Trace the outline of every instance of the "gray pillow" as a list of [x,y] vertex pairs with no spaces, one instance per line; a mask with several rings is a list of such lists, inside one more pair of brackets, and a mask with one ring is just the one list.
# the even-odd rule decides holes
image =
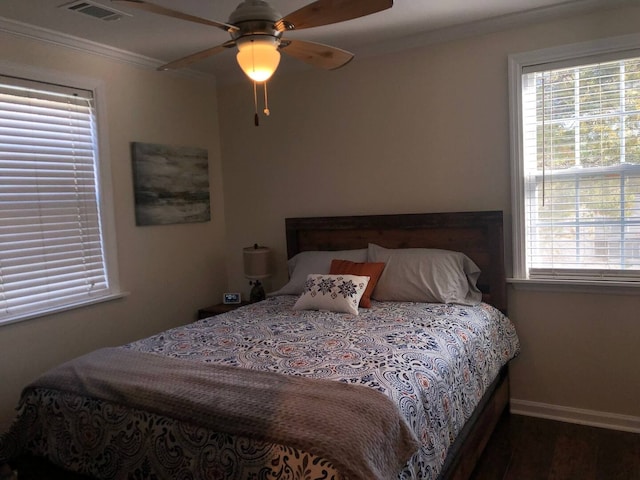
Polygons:
[[386,266],[371,296],[374,300],[385,301],[399,301],[453,303],[467,305],[475,305],[481,302],[482,295],[476,285],[480,270],[474,262],[462,253],[445,250],[413,248],[405,249],[387,249],[374,244],[368,244],[368,262],[384,262]]
[[302,252],[289,259],[287,263],[290,277],[289,282],[279,290],[269,295],[301,295],[305,288],[305,283],[309,274],[330,274],[331,260],[335,259],[348,260],[359,263],[367,261],[368,249],[355,249],[353,250],[331,251],[308,251]]

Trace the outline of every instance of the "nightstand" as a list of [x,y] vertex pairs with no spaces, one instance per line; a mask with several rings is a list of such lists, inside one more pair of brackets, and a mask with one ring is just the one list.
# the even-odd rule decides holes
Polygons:
[[243,301],[239,304],[227,304],[221,303],[202,308],[198,310],[198,320],[209,317],[217,315],[231,311],[239,307],[250,304],[247,301]]

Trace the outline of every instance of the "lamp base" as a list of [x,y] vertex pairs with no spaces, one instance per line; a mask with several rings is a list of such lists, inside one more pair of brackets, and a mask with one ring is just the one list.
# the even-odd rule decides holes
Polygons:
[[253,286],[250,293],[250,303],[253,303],[265,300],[266,294],[264,288],[259,280],[254,281],[249,283]]

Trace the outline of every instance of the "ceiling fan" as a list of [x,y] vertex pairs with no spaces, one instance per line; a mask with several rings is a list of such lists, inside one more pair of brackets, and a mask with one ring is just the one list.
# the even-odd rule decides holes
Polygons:
[[[178,69],[220,53],[235,46],[238,50],[236,58],[243,71],[254,83],[254,98],[257,98],[255,83],[264,83],[272,76],[279,64],[281,52],[313,66],[330,70],[344,66],[353,58],[353,54],[341,49],[313,42],[282,38],[286,31],[304,29],[337,23],[369,15],[393,7],[393,0],[317,0],[283,17],[265,0],[243,0],[232,13],[226,23],[195,16],[141,0],[112,0],[112,2],[158,14],[215,27],[225,30],[230,34],[231,39],[221,44],[160,66],[158,70]],[[266,84],[265,87],[265,115],[270,114],[266,103]],[[258,121],[256,112],[256,126]]]

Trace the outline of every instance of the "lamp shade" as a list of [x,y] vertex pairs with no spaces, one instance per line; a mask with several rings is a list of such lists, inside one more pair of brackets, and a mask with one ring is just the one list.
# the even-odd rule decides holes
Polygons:
[[268,277],[271,275],[269,262],[270,248],[256,245],[251,247],[247,247],[243,249],[244,274],[247,278],[255,280],[263,279]]
[[251,79],[257,82],[263,82],[269,79],[277,69],[280,59],[280,54],[278,50],[278,39],[268,35],[254,35],[246,38],[241,38],[237,40],[238,52],[236,58],[239,65],[246,75]]

